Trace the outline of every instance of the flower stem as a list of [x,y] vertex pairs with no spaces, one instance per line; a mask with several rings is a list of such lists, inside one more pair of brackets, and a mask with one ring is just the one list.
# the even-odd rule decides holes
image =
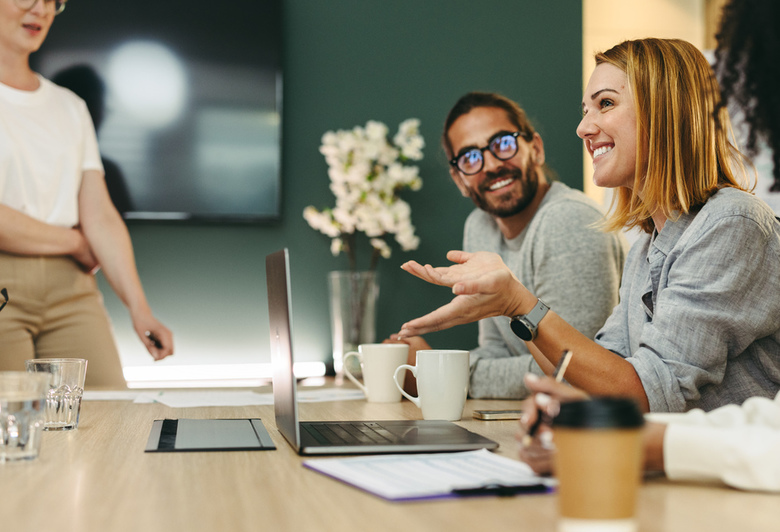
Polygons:
[[381,251],[376,248],[372,248],[372,252],[370,262],[369,270],[371,271],[375,271],[378,264],[379,259],[381,256]]
[[349,269],[353,272],[357,271],[357,267],[356,252],[355,248],[356,246],[356,241],[354,233],[350,233],[352,234],[347,234],[342,237],[344,241],[347,252],[349,263]]

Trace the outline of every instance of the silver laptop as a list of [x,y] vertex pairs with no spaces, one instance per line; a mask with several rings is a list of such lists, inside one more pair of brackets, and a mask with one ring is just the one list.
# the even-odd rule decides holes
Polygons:
[[298,453],[304,455],[344,454],[409,453],[473,450],[482,448],[493,449],[499,447],[497,443],[448,421],[411,420],[316,422],[298,422],[297,387],[293,369],[291,288],[288,249],[283,249],[266,257],[266,271],[268,296],[275,418],[278,429]]

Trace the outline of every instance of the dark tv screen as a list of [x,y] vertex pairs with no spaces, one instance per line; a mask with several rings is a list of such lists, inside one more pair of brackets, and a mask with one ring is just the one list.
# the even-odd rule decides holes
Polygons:
[[200,0],[135,0],[126,3],[101,0],[70,0],[64,12],[57,16],[45,44],[32,57],[32,67],[44,76],[74,91],[87,101],[95,123],[109,190],[117,207],[126,219],[271,221],[280,217],[282,0],[239,0],[223,3]]

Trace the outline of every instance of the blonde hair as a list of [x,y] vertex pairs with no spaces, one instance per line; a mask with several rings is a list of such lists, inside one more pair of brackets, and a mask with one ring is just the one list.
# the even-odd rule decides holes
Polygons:
[[[626,73],[637,115],[637,147],[636,168],[633,188],[621,187],[616,192],[607,226],[610,230],[639,227],[649,234],[655,226],[650,215],[660,210],[669,220],[699,208],[720,188],[727,187],[750,190],[739,181],[745,182],[745,158],[729,140],[732,130],[727,110],[719,105],[721,97],[719,87],[709,64],[701,52],[687,41],[651,38],[624,42],[595,56],[597,66],[606,63],[614,66]],[[742,172],[739,180],[735,174],[734,168]]]

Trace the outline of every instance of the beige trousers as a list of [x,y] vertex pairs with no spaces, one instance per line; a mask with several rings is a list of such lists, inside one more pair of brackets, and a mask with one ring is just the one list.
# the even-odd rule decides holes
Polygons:
[[19,256],[0,252],[0,288],[7,288],[9,301],[0,314],[0,370],[24,371],[26,358],[86,358],[88,362],[86,379],[87,385],[124,388],[126,384],[108,316],[94,276],[87,274],[69,257]]

